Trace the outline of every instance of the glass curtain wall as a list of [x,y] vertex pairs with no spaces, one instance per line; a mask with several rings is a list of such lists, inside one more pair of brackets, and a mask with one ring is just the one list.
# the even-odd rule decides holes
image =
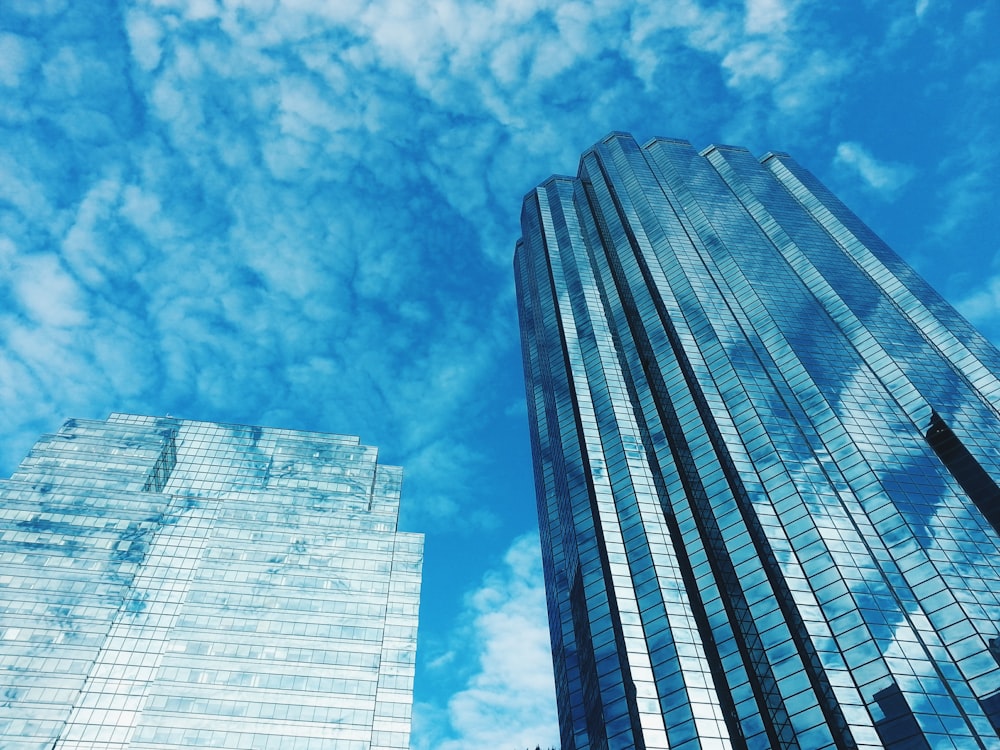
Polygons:
[[583,155],[577,177],[553,177],[525,197],[515,263],[525,374],[563,750],[630,748],[964,749],[1000,748],[1000,354],[814,177],[784,153],[755,158],[744,149],[716,145],[699,152],[684,140],[655,139],[641,147],[628,135],[614,132]]

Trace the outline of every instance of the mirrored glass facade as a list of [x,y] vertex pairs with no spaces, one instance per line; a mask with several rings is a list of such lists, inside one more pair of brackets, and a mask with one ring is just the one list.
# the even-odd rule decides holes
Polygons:
[[583,155],[577,178],[553,177],[525,197],[515,265],[540,523],[563,750],[741,748],[902,750],[1000,748],[1000,354],[816,179],[784,153],[755,158],[744,149],[718,146],[699,152],[686,141],[655,139],[641,147],[627,134],[613,133]]
[[0,744],[4,750],[141,750],[202,747],[248,750],[370,750],[408,747],[422,556],[423,535],[397,532],[401,469],[378,464],[376,450],[346,436],[118,414],[105,421],[68,420],[57,434],[42,437],[9,480],[0,481]]

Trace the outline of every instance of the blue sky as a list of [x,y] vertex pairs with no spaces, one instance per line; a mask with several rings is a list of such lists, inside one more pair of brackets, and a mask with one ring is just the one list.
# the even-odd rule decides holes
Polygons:
[[0,5],[0,348],[0,470],[8,474],[40,433],[54,430],[65,417],[102,417],[115,410],[356,434],[405,470],[403,527],[427,533],[413,747],[472,750],[556,744],[556,735],[511,265],[522,195],[552,173],[575,173],[579,153],[613,129],[632,131],[641,142],[655,135],[789,152],[826,182],[994,341],[1000,340],[1000,55],[998,4],[938,0],[750,1],[480,0],[4,0]]

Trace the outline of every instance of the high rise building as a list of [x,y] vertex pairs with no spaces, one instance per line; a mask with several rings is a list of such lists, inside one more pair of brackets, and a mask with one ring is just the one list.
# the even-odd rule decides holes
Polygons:
[[0,746],[5,750],[127,750],[207,747],[246,750],[370,750],[408,747],[423,536],[396,531],[401,469],[377,464],[377,450],[345,436],[118,414],[105,421],[68,420],[57,434],[42,437],[11,478],[0,482]]
[[540,523],[563,750],[630,748],[968,749],[1000,748],[1000,354],[813,176],[781,152],[756,159],[745,149],[717,146],[698,152],[686,141],[655,139],[643,146],[616,132],[583,154],[577,178],[554,177],[526,196],[515,263]]

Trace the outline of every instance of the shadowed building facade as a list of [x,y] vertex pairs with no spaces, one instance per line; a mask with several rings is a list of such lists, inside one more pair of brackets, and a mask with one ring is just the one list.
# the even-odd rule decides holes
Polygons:
[[0,482],[0,744],[4,750],[126,750],[205,747],[250,750],[370,750],[408,747],[422,555],[422,535],[397,532],[401,469],[378,464],[376,450],[346,436],[118,414],[105,421],[69,420],[57,434],[42,437],[11,478]]
[[1000,354],[818,181],[787,155],[772,152],[759,160],[743,149],[719,146],[697,152],[688,142],[657,138],[640,147],[628,134],[612,134],[583,155],[577,178],[554,177],[526,196],[515,263],[533,454],[563,750],[738,748],[865,749],[998,748],[1000,739]]

